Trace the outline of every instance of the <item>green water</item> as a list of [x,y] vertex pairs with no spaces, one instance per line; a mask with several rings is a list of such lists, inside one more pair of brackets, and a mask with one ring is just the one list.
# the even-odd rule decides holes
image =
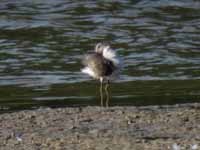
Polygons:
[[179,0],[175,1],[169,0],[155,0],[127,1],[118,0],[110,1],[79,1],[50,0],[38,1],[29,1],[25,0],[17,1],[10,1],[2,0],[0,6],[0,111],[8,111],[35,108],[42,106],[60,107],[69,106],[76,106],[99,105],[99,83],[93,80],[80,72],[81,65],[80,60],[83,55],[94,48],[95,43],[105,41],[111,43],[112,47],[118,50],[118,52],[123,59],[124,67],[120,79],[111,84],[111,105],[155,105],[198,102],[200,101],[200,11],[200,2],[195,0]]

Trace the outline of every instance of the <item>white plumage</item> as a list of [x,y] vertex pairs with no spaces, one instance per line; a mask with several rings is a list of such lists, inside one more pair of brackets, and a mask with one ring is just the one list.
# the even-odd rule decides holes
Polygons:
[[105,47],[103,51],[103,57],[104,57],[109,60],[113,62],[115,66],[118,66],[120,62],[119,59],[118,59],[115,51],[109,47]]
[[91,68],[87,67],[83,67],[85,68],[81,69],[81,72],[87,74],[92,77],[95,78],[96,77],[94,72]]

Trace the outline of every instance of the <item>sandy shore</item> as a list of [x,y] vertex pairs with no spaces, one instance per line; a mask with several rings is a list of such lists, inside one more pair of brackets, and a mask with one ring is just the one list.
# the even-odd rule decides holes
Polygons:
[[183,149],[200,149],[200,104],[185,104],[183,105],[164,106],[128,107],[118,107],[102,108],[98,107],[64,108],[50,109],[52,108],[42,108],[35,110],[29,110],[11,113],[5,113],[0,115],[0,149],[5,150],[61,150],[108,150],[141,150],[145,149],[150,150],[165,150],[180,147]]

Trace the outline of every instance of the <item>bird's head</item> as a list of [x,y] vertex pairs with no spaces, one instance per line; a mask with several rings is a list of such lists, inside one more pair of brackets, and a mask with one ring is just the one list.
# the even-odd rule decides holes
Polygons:
[[103,43],[98,43],[95,47],[95,52],[101,54],[103,54],[103,51],[110,48],[111,47],[107,44]]

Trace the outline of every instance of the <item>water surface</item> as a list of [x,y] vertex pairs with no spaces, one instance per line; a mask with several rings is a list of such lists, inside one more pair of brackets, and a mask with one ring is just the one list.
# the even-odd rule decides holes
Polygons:
[[83,55],[94,48],[95,43],[105,41],[111,43],[112,47],[116,49],[124,61],[124,68],[120,79],[111,85],[112,97],[112,101],[111,105],[141,105],[170,104],[192,102],[200,102],[200,96],[200,1],[196,0],[145,0],[137,1],[123,0],[105,1],[106,0],[94,1],[91,0],[85,1],[78,0],[74,1],[54,0],[32,1],[27,0],[13,1],[2,0],[0,6],[0,110],[5,111],[18,109],[33,108],[41,106],[69,106],[92,105],[99,105],[99,83],[93,80],[89,77],[80,73],[80,60]]

